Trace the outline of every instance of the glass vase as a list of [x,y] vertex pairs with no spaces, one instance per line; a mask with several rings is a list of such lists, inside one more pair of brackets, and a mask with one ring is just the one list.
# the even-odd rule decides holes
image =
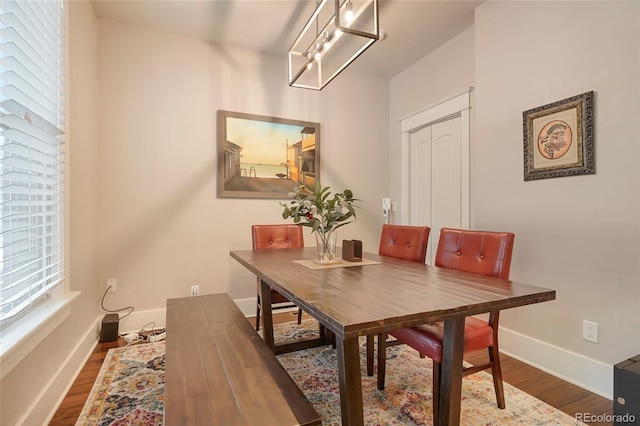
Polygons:
[[315,231],[317,247],[318,263],[325,264],[332,263],[336,261],[336,257],[335,256],[336,252],[337,230],[331,230],[322,232],[321,230]]

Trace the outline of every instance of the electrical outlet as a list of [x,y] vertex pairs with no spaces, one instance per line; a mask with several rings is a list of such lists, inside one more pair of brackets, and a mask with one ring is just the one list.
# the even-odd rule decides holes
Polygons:
[[199,285],[191,285],[191,296],[198,296],[199,294]]
[[108,279],[107,278],[106,283],[108,290],[108,292],[116,292],[117,283],[117,279]]
[[598,343],[598,323],[590,321],[584,320],[583,323],[583,339],[594,343]]

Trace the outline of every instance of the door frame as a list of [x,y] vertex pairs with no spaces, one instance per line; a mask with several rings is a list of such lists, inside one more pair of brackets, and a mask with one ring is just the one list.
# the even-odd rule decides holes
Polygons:
[[416,131],[452,116],[460,115],[461,133],[462,167],[462,194],[461,207],[462,227],[467,230],[470,226],[470,121],[471,93],[474,88],[470,86],[467,90],[399,120],[401,133],[400,144],[400,168],[402,172],[400,178],[401,187],[400,194],[401,224],[410,224],[410,135]]

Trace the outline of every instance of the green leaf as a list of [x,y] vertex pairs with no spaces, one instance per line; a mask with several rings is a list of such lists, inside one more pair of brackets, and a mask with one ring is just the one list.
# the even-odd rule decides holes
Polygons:
[[[355,209],[358,199],[354,198],[351,190],[347,189],[340,193],[332,193],[329,186],[324,187],[318,182],[315,187],[313,193],[309,194],[304,185],[295,186],[294,192],[289,194],[292,199],[287,203],[279,203],[283,208],[282,215],[283,219],[292,219],[295,224],[312,228],[312,232],[324,233],[353,222],[348,220],[356,217]],[[312,218],[307,217],[309,212],[313,214]]]

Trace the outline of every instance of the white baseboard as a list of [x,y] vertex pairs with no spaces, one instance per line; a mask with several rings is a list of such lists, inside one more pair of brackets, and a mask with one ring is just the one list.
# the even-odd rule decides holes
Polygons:
[[[144,328],[148,330],[152,328],[157,329],[166,327],[166,308],[157,309],[142,311],[136,311],[119,322],[119,334],[125,334],[133,332],[137,332]],[[257,299],[254,297],[250,298],[240,299],[233,300],[246,317],[253,317],[255,314]]]
[[[256,317],[256,308],[257,300],[256,296],[251,298],[239,299],[233,300],[240,309],[245,316],[246,317]],[[295,307],[284,309],[279,310],[278,313],[283,312],[297,312],[298,308],[294,306]]]
[[96,330],[101,319],[98,319],[90,325],[85,333],[78,343],[70,352],[62,364],[57,372],[47,383],[19,421],[17,425],[25,425],[48,424],[55,414],[58,408],[77,377],[92,353],[97,343],[97,334]]
[[256,311],[257,297],[250,297],[252,298],[236,299],[234,301],[239,308],[246,317],[253,317],[256,315]]
[[160,329],[166,327],[166,308],[162,308],[158,309],[155,309],[143,311],[135,311],[130,315],[120,320],[119,325],[119,334],[125,334],[133,332],[138,332],[142,330]]
[[613,366],[601,362],[550,344],[513,331],[508,329],[500,328],[500,351],[512,357],[575,385],[611,400],[613,396]]

